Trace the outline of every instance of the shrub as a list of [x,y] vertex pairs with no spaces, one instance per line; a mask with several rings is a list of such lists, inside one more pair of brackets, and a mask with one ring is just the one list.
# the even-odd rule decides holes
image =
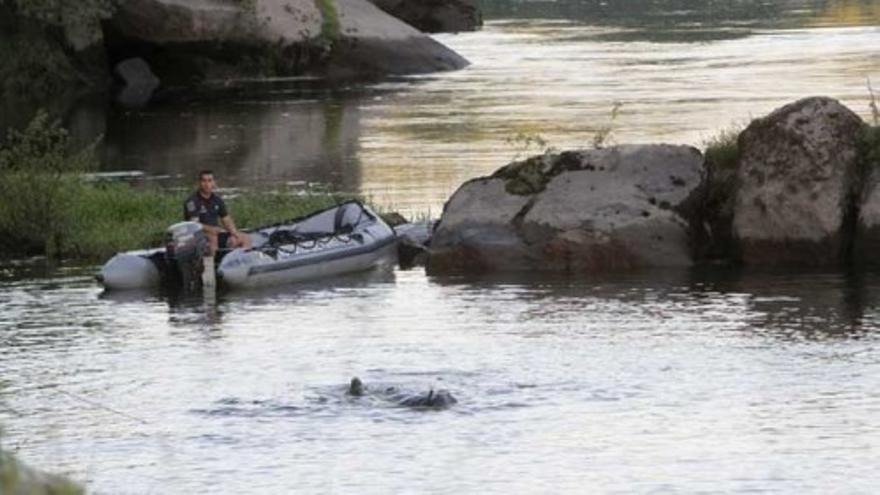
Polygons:
[[69,28],[97,26],[98,21],[109,17],[112,13],[117,0],[79,0],[75,1],[65,0],[13,0],[12,5],[18,14],[53,25]]
[[[182,204],[186,193],[155,189],[136,189],[128,185],[85,181],[83,173],[97,167],[93,144],[82,151],[72,149],[67,131],[44,112],[39,112],[36,118],[22,132],[10,131],[6,146],[0,149],[0,197],[10,199],[0,203],[0,240],[5,253],[16,255],[46,254],[58,258],[65,256],[91,260],[101,259],[120,251],[159,246],[166,227],[182,219]],[[336,203],[344,199],[330,194],[285,190],[267,192],[251,191],[228,197],[231,211],[240,228],[254,227],[286,220]]]
[[71,209],[79,182],[78,175],[95,167],[94,144],[79,152],[72,149],[67,131],[61,128],[59,121],[50,119],[46,112],[40,111],[23,131],[9,131],[6,144],[0,151],[0,197],[10,199],[0,204],[0,242],[6,243],[6,250],[31,254],[40,251],[50,255],[58,255],[72,224]]
[[725,129],[721,130],[719,133],[705,141],[705,154],[707,165],[710,170],[722,171],[735,171],[739,157],[738,138],[743,129],[741,126],[733,125]]

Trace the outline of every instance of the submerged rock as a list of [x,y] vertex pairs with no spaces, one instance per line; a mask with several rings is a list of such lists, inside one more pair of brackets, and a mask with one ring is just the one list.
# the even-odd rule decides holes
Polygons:
[[445,390],[441,390],[435,391],[432,389],[425,393],[410,394],[399,391],[396,387],[387,387],[374,390],[368,389],[358,377],[353,377],[346,392],[350,397],[362,397],[366,395],[370,395],[388,402],[390,402],[402,407],[407,407],[417,409],[445,409],[457,403],[457,401],[451,393]]
[[399,401],[399,405],[412,408],[443,409],[447,408],[457,403],[457,401],[447,390],[441,390],[437,391],[431,390],[427,393],[424,393],[402,397]]
[[431,243],[428,267],[430,273],[458,273],[526,270],[588,273],[643,267],[688,266],[693,262],[689,240],[690,199],[702,180],[703,160],[701,153],[692,147],[664,145],[630,145],[598,150],[574,151],[536,157],[504,167],[491,176],[468,181],[448,201]]
[[384,11],[422,31],[431,33],[475,31],[481,28],[483,23],[481,10],[476,0],[369,0]]
[[857,166],[858,154],[858,137],[864,124],[860,117],[834,99],[821,97],[802,99],[778,109],[766,117],[753,121],[739,137],[740,157],[737,170],[733,228],[742,261],[749,265],[791,264],[824,265],[837,263],[845,259],[846,251],[853,234],[846,224],[857,202],[862,179]]
[[109,53],[114,60],[136,56],[144,57],[164,82],[172,78],[178,85],[209,79],[247,78],[270,75],[294,75],[307,73],[320,75],[345,76],[423,73],[456,69],[468,65],[465,59],[421,32],[383,12],[366,0],[255,0],[251,2],[232,2],[220,0],[128,0],[120,3],[118,10],[107,24]]

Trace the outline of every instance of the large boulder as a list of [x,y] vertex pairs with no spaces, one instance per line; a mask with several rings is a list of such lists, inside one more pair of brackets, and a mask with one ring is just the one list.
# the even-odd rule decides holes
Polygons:
[[339,32],[338,42],[334,43],[329,66],[330,74],[342,76],[364,74],[412,74],[456,70],[470,65],[467,60],[427,35],[407,24],[388,15],[366,0],[319,0],[328,3],[335,1],[338,14]]
[[778,109],[766,117],[753,121],[740,136],[738,142],[740,156],[737,171],[737,185],[733,215],[733,231],[743,263],[753,265],[797,264],[802,265],[830,265],[844,260],[851,235],[846,229],[847,217],[851,212],[860,182],[858,166],[858,137],[864,124],[859,116],[835,100],[821,96],[801,100]]
[[366,0],[252,0],[247,2],[227,0],[125,0],[106,27],[109,52],[114,60],[136,57],[143,57],[164,81],[171,79],[181,82],[267,75],[294,75],[306,73],[322,75],[375,75],[420,73],[457,69],[468,65],[465,59],[421,32],[383,12]]
[[448,201],[431,243],[428,270],[432,273],[527,270],[590,273],[609,270],[645,267],[688,266],[692,264],[689,223],[691,198],[702,180],[703,158],[698,150],[685,146],[657,145],[631,145],[599,150],[574,151],[536,157],[506,166],[490,176],[466,182]]
[[123,86],[116,97],[118,102],[127,107],[140,107],[146,105],[150,100],[154,91],[159,87],[160,82],[146,62],[140,58],[131,58],[118,63],[114,68],[114,75],[123,82]]
[[476,0],[369,0],[384,11],[398,18],[422,31],[431,33],[475,31],[480,29],[483,23],[481,10]]

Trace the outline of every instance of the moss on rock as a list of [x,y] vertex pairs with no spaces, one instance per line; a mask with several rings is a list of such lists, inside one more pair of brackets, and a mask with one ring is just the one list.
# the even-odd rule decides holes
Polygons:
[[322,14],[322,21],[320,39],[326,46],[332,48],[335,43],[340,39],[340,23],[336,6],[335,0],[315,0],[315,4]]

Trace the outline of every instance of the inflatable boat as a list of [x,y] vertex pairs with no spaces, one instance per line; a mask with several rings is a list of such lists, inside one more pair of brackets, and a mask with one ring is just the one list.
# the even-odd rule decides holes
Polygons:
[[[394,260],[397,248],[395,231],[376,214],[358,201],[350,201],[302,217],[247,231],[251,237],[253,247],[219,252],[216,257],[216,276],[220,285],[233,289],[246,289],[293,283],[368,270],[380,264]],[[191,290],[199,288],[205,268],[203,260],[208,260],[208,241],[199,223],[182,221],[167,230],[164,248],[119,253],[103,266],[97,278],[106,289],[141,289],[162,286]]]

